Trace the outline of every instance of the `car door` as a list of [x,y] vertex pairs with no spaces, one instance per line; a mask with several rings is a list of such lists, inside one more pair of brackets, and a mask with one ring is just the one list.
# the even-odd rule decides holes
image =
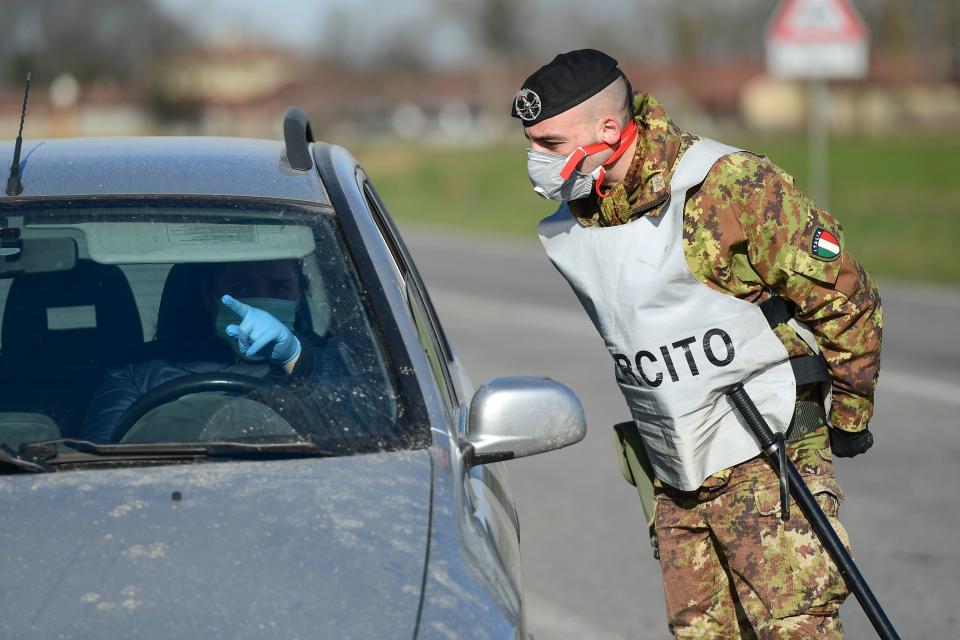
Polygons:
[[[466,435],[470,397],[465,397],[466,392],[473,393],[467,377],[458,373],[461,369],[440,323],[426,288],[409,252],[376,191],[362,171],[358,179],[369,209],[392,255],[405,286],[410,310],[438,386],[443,396],[452,424],[458,425],[457,439]],[[519,593],[521,583],[519,541],[519,522],[516,507],[510,494],[506,467],[503,462],[464,468],[463,477],[459,480],[466,496],[466,504],[479,529],[487,535],[515,587]]]

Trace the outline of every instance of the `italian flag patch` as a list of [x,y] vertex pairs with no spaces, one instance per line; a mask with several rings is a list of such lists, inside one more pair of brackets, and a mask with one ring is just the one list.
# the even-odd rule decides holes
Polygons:
[[817,228],[813,236],[811,251],[814,256],[825,261],[831,261],[835,260],[840,256],[841,250],[840,243],[836,236],[830,232],[822,228]]

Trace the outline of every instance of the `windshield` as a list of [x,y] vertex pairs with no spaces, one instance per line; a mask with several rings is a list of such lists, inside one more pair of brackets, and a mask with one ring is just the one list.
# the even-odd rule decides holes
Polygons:
[[0,312],[0,443],[15,452],[28,443],[64,438],[123,444],[222,442],[265,443],[308,441],[324,451],[338,454],[423,446],[429,432],[412,425],[397,386],[396,370],[370,313],[331,210],[257,201],[98,201],[17,204],[0,212]]

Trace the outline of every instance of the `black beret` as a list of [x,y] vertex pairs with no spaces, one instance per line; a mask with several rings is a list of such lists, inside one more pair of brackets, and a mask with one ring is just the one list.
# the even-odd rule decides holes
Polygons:
[[527,78],[516,95],[512,106],[511,115],[522,120],[525,128],[563,112],[592,97],[623,75],[615,59],[595,49],[583,49],[560,54]]

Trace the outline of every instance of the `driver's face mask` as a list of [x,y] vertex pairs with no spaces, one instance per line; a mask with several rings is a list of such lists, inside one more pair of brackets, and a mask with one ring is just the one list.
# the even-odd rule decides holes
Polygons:
[[[297,300],[292,300],[272,298],[236,298],[241,302],[267,312],[293,331],[296,314]],[[227,335],[226,328],[229,324],[240,324],[240,318],[228,308],[222,304],[218,304],[215,331],[217,336],[228,343],[236,355],[244,360],[257,362],[267,360],[262,356],[244,356],[240,354],[238,340]]]
[[[616,145],[600,142],[576,148],[569,156],[536,151],[528,148],[528,174],[535,192],[543,198],[561,201],[575,200],[588,196],[594,189],[601,198],[605,196],[600,190],[607,168],[613,165],[625,152],[637,134],[637,124],[632,118],[624,128]],[[615,149],[609,159],[590,173],[584,173],[576,169],[585,158],[611,149]]]

